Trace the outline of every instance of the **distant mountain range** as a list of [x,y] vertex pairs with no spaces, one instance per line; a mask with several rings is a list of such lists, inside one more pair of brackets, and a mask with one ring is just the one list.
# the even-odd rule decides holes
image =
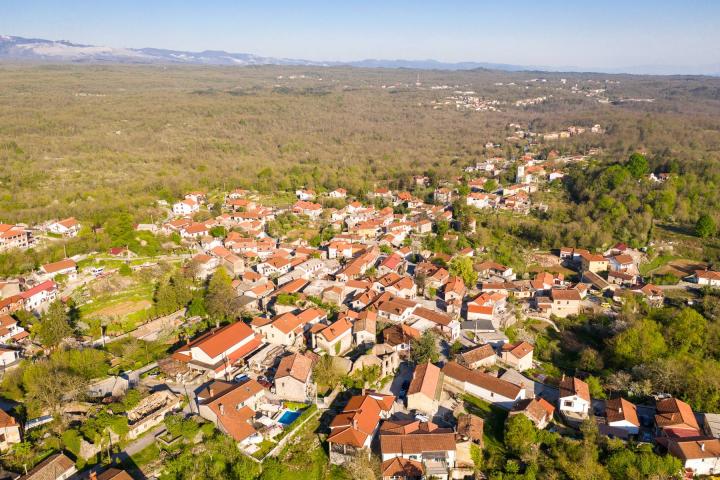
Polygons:
[[720,64],[695,67],[653,66],[643,66],[612,69],[595,69],[591,68],[534,66],[479,62],[465,62],[451,63],[432,60],[386,60],[372,59],[344,62],[329,62],[299,59],[265,57],[247,53],[234,53],[210,50],[199,52],[182,51],[151,48],[132,49],[80,44],[62,40],[52,40],[0,35],[0,61],[66,62],[79,63],[169,64],[215,65],[240,66],[263,65],[321,66],[347,66],[369,68],[399,68],[416,69],[457,70],[487,69],[505,71],[591,72],[646,74],[664,75],[669,74],[720,75]]

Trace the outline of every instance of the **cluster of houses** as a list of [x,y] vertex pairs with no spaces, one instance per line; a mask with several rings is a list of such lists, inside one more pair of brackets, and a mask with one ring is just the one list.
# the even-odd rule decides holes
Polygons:
[[[235,189],[224,198],[219,215],[204,221],[193,220],[194,214],[209,206],[206,193],[192,192],[172,206],[173,218],[163,224],[160,231],[177,234],[196,252],[187,266],[197,278],[206,279],[222,268],[231,276],[236,304],[246,318],[193,337],[158,364],[168,379],[198,387],[191,399],[193,412],[214,423],[250,455],[266,440],[277,438],[297,414],[286,406],[288,402],[321,405],[312,370],[325,355],[348,376],[374,367],[382,378],[394,377],[409,361],[414,342],[430,331],[449,345],[458,342],[464,347],[458,354],[435,363],[416,364],[400,392],[382,388],[351,397],[329,423],[330,462],[341,464],[360,451],[379,444],[384,478],[456,478],[472,471],[471,444],[482,447],[483,419],[463,412],[460,397],[468,394],[508,411],[510,416],[525,415],[540,429],[559,418],[571,426],[591,417],[597,418],[603,433],[620,438],[637,438],[651,427],[657,444],[682,460],[694,472],[720,472],[720,448],[713,432],[701,428],[689,407],[678,399],[662,399],[649,417],[625,399],[612,399],[599,406],[591,400],[588,386],[581,378],[563,377],[557,386],[542,385],[525,375],[533,368],[533,345],[525,341],[510,342],[500,330],[516,321],[518,306],[528,316],[567,317],[592,306],[587,297],[593,292],[621,301],[629,295],[643,296],[650,304],[663,304],[663,290],[642,280],[638,267],[644,253],[620,244],[600,254],[577,248],[560,248],[557,263],[578,272],[573,282],[553,267],[519,279],[511,266],[476,257],[482,249],[465,248],[451,256],[422,249],[419,239],[432,232],[438,222],[453,222],[452,204],[460,195],[449,186],[434,189],[432,205],[406,191],[377,188],[367,194],[372,203],[350,199],[343,188],[322,195],[335,199],[347,199],[342,208],[324,208],[315,190],[298,189],[295,203],[285,208],[264,206],[253,192]],[[0,343],[20,342],[28,335],[10,315],[21,309],[40,313],[58,294],[58,281],[77,275],[77,264],[69,258],[40,267],[32,282],[0,282]],[[550,163],[526,157],[518,168],[516,184],[485,193],[485,178],[470,179],[466,203],[477,208],[507,208],[524,212],[539,181],[550,181],[563,175]],[[334,235],[317,245],[302,239],[272,238],[267,224],[287,213],[304,217],[303,226],[331,227]],[[138,435],[155,423],[158,413],[176,409],[175,399],[159,395],[144,403],[137,415]],[[451,273],[453,260],[470,258],[479,280],[474,285]],[[52,234],[72,236],[80,229],[76,219],[67,219],[46,227]],[[720,286],[720,272],[696,271],[694,278],[699,285]],[[0,361],[7,365],[17,361],[18,352],[0,347]],[[500,162],[487,161],[477,168],[493,175]],[[6,430],[4,440],[13,444],[20,435]],[[0,423],[12,431],[14,419],[0,417]],[[24,230],[0,224],[0,234]],[[413,182],[427,186],[428,178],[420,175]]]

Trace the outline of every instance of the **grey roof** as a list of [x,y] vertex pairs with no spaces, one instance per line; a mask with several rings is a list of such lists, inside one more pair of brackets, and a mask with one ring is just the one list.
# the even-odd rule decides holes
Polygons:
[[704,422],[706,433],[716,438],[720,438],[720,414],[712,413],[704,413]]

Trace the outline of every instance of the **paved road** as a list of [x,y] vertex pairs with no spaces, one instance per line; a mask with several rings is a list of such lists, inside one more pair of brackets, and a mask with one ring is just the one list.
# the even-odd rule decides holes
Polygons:
[[113,459],[117,458],[121,460],[128,457],[136,454],[152,444],[156,441],[156,435],[163,431],[166,427],[162,424],[144,435],[128,444],[124,450],[113,455]]

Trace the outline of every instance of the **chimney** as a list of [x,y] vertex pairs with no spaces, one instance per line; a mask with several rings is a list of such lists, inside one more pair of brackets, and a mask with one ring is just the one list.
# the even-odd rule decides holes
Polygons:
[[621,406],[619,407],[618,408],[618,412],[621,413],[623,412],[621,411],[623,411]]
[[225,411],[224,410],[224,405],[221,403],[219,403],[218,406],[219,411],[221,415],[224,415]]
[[705,443],[703,442],[699,442],[700,448],[700,450],[704,452],[705,450]]
[[215,392],[214,387],[210,386],[212,387],[209,387],[209,393],[210,397],[213,397]]
[[92,471],[89,475],[89,480],[97,480],[97,473],[94,471]]
[[353,429],[357,429],[357,420],[355,416],[354,416],[352,420],[352,427]]

